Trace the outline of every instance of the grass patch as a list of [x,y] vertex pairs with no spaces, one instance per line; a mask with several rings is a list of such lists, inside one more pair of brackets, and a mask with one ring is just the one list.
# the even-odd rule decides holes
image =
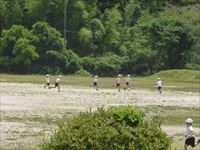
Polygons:
[[200,78],[200,71],[196,70],[188,70],[185,69],[181,70],[173,70],[161,71],[149,77],[151,78],[155,78],[159,77],[165,80],[172,80],[186,82],[199,82]]
[[147,106],[143,107],[140,107],[138,108],[145,112],[146,115],[150,117],[155,116],[160,116],[162,120],[162,125],[185,125],[184,121],[188,118],[192,118],[194,121],[194,127],[200,127],[200,112],[199,108],[182,107],[172,106]]

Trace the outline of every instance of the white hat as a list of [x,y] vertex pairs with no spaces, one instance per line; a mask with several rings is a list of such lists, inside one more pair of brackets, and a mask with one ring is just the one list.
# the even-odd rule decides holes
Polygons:
[[127,76],[130,77],[129,73]]
[[160,80],[160,78],[157,78],[157,80]]
[[118,74],[118,77],[121,77],[121,74]]
[[95,79],[96,78],[99,76],[95,75]]
[[46,77],[49,77],[49,74],[46,74]]
[[58,78],[61,78],[63,76],[59,75]]
[[189,118],[184,122],[189,123],[193,123],[193,120],[190,118]]

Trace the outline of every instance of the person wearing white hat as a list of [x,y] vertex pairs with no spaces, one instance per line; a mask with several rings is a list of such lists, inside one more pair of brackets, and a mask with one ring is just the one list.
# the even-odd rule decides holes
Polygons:
[[162,86],[163,84],[160,78],[157,78],[157,82],[156,82],[158,90],[161,95],[162,92]]
[[60,84],[62,76],[60,75],[56,78],[55,85],[55,86],[51,88],[55,88],[58,87],[58,92],[60,92]]
[[120,93],[120,82],[121,78],[120,80],[121,76],[120,73],[116,78],[116,87]]
[[195,141],[194,130],[192,126],[193,120],[190,118],[189,118],[185,120],[186,125],[186,129],[185,138],[184,150],[187,150],[188,145],[189,146],[194,147],[198,144],[200,143],[200,139],[198,140],[196,144],[195,145]]
[[45,81],[44,89],[45,88],[47,87],[50,88],[50,81],[49,74],[46,74]]
[[98,91],[98,76],[96,74],[94,77],[93,83],[93,87]]
[[126,87],[127,88],[123,88],[125,89],[123,90],[130,89],[130,77],[129,73],[126,77],[125,81]]

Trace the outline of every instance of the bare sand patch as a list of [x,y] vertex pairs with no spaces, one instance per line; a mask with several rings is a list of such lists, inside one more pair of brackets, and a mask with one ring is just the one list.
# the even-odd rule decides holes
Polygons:
[[[61,86],[61,92],[57,92],[57,89],[47,89],[43,88],[43,85],[23,83],[7,83],[3,82],[1,85],[1,121],[0,125],[1,131],[1,149],[37,149],[44,136],[50,134],[53,130],[58,128],[54,125],[49,123],[48,120],[62,119],[65,114],[70,116],[81,111],[85,111],[90,109],[94,110],[98,107],[103,107],[125,105],[143,106],[154,105],[169,106],[188,107],[199,107],[199,96],[197,93],[175,92],[169,91],[165,91],[161,94],[155,91],[147,90],[141,90],[123,91],[119,92],[115,89],[101,89],[97,91],[92,88],[67,86]],[[173,136],[180,133],[181,135],[184,131],[184,127],[163,127],[164,131]]]

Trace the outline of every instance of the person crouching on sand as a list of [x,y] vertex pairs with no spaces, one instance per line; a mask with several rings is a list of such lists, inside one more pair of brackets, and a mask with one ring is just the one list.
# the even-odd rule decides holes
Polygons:
[[189,146],[193,147],[197,146],[200,142],[200,138],[197,142],[196,144],[195,141],[194,130],[192,126],[193,120],[190,118],[189,118],[185,121],[186,125],[186,129],[185,138],[184,150],[188,150],[187,146],[188,147]]
[[98,76],[96,75],[94,76],[93,85],[96,90],[98,90]]
[[55,88],[58,87],[58,92],[60,92],[60,88],[61,78],[63,76],[59,75],[56,80],[55,82],[55,86],[51,88]]
[[130,77],[129,73],[126,77],[125,81],[126,87],[125,89],[124,87],[124,90],[128,89],[126,90],[130,89]]
[[161,95],[162,92],[162,84],[163,84],[160,78],[157,78],[157,82],[156,82],[158,90]]
[[119,74],[116,79],[116,87],[120,93],[120,82],[121,78],[120,80],[121,75]]
[[45,79],[45,83],[44,88],[48,87],[50,90],[50,81],[49,74],[47,74]]

